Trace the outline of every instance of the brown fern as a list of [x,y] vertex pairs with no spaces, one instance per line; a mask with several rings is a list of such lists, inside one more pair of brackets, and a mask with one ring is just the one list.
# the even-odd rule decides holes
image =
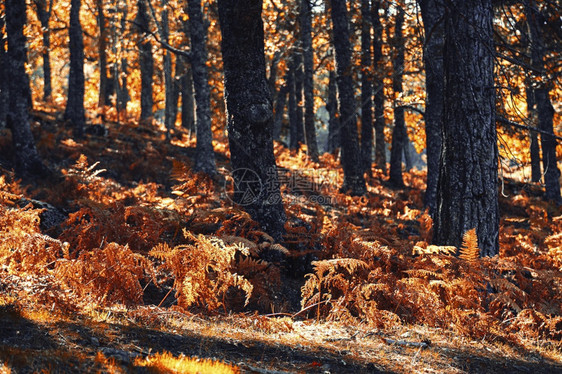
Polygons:
[[473,229],[466,231],[463,237],[463,241],[461,247],[459,251],[459,257],[465,260],[469,261],[473,261],[479,258],[480,252],[478,245],[478,241],[475,227]]

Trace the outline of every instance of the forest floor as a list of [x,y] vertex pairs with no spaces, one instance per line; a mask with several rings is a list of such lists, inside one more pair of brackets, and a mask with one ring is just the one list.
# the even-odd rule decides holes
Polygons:
[[[319,165],[309,162],[303,152],[290,152],[277,143],[275,150],[281,173],[297,172],[301,181],[282,187],[289,221],[286,241],[279,246],[257,231],[250,220],[228,201],[228,151],[224,139],[214,144],[220,175],[213,180],[189,172],[195,144],[180,128],[169,143],[160,131],[134,124],[105,123],[108,132],[89,133],[83,141],[74,141],[52,112],[35,112],[33,127],[40,153],[53,174],[51,179],[18,181],[11,171],[11,142],[8,130],[0,134],[0,186],[0,373],[155,372],[338,373],[562,373],[562,285],[562,236],[559,231],[562,210],[540,201],[540,187],[506,179],[500,204],[502,215],[501,258],[478,263],[450,257],[427,245],[431,233],[422,201],[424,172],[414,171],[405,174],[406,189],[396,190],[386,185],[385,177],[375,170],[369,180],[369,196],[352,199],[336,191],[342,175],[333,156],[324,154]],[[178,269],[161,267],[165,261],[149,251],[163,243],[180,250],[189,242],[204,247],[204,237],[182,238],[183,228],[196,235],[213,235],[245,245],[255,252],[279,249],[286,256],[279,260],[269,254],[270,261],[231,259],[254,287],[248,304],[229,288],[216,301],[210,294],[189,304],[187,291],[176,283],[181,275]],[[335,285],[329,299],[319,291],[307,298],[305,284],[323,262],[356,257],[359,268],[369,261],[368,283],[358,283],[359,270],[337,268],[349,287],[339,299]],[[377,304],[360,304],[354,290],[366,286],[396,285],[398,290],[391,296],[377,296]],[[429,261],[449,265],[471,280],[479,273],[493,274],[487,283],[478,277],[473,286],[429,265]],[[437,308],[435,296],[451,301],[447,288],[464,299]],[[243,273],[241,263],[256,269],[263,265],[267,280],[254,272]],[[386,313],[370,315],[365,305],[377,305]],[[480,304],[465,301],[471,296],[491,299]],[[376,275],[378,260],[390,275]],[[102,249],[113,248],[121,257],[114,259]],[[357,248],[379,251],[366,257]],[[309,198],[320,192],[324,203]],[[431,292],[439,284],[447,286]]]

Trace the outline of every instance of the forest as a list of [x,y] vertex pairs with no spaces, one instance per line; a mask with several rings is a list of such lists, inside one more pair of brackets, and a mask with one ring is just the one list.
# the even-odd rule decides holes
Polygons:
[[558,161],[562,156],[562,6],[554,0],[0,0],[0,373],[9,373],[535,373],[562,373],[562,201]]

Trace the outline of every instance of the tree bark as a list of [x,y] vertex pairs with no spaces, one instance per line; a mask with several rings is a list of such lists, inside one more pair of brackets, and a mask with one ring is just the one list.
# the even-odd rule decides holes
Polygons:
[[400,7],[397,12],[395,23],[395,35],[393,41],[395,48],[396,54],[393,61],[393,79],[394,103],[394,127],[392,135],[391,157],[390,161],[389,182],[396,187],[404,187],[402,171],[402,156],[406,149],[407,135],[405,124],[404,108],[397,101],[403,89],[402,87],[404,68],[404,62],[405,46],[402,28],[404,20],[404,12]]
[[195,133],[195,112],[194,114],[195,107],[194,102],[193,81],[191,69],[185,61],[185,70],[183,75],[181,79],[181,87],[182,107],[181,119],[183,127],[188,130],[190,138],[192,133]]
[[37,16],[41,24],[43,36],[43,48],[42,52],[43,64],[43,75],[44,79],[43,94],[43,100],[46,102],[50,100],[52,93],[50,54],[50,32],[49,21],[52,8],[53,0],[49,0],[48,6],[46,0],[35,0],[35,3]]
[[138,44],[139,50],[139,62],[141,78],[141,109],[140,122],[145,121],[153,116],[153,87],[152,89],[153,82],[154,62],[152,52],[152,46],[147,36],[147,33],[149,29],[149,20],[145,0],[138,0],[138,11],[136,19],[136,23],[139,33],[139,40]]
[[491,0],[452,0],[446,2],[444,62],[445,80],[445,93],[443,139],[437,197],[438,207],[434,228],[434,243],[440,245],[451,245],[460,247],[464,234],[475,227],[481,256],[493,256],[499,251],[498,166],[498,154],[495,121],[494,54],[492,27],[493,13]]
[[313,162],[318,162],[318,148],[316,136],[314,107],[313,64],[312,29],[312,7],[309,0],[301,0],[300,18],[301,34],[301,39],[303,54],[304,80],[304,104],[305,108],[304,121],[305,140],[307,145],[308,155]]
[[276,96],[274,117],[274,121],[273,140],[280,140],[281,138],[282,126],[283,128],[284,111],[286,104],[289,88],[287,83],[280,88]]
[[361,41],[361,157],[363,169],[369,176],[372,174],[371,170],[372,158],[373,136],[373,118],[372,120],[373,95],[371,65],[372,64],[371,53],[371,17],[370,0],[361,0],[361,14],[362,18]]
[[340,147],[340,122],[338,114],[337,87],[337,80],[336,73],[332,70],[330,70],[329,75],[328,95],[327,102],[327,109],[329,114],[328,137],[328,141],[327,148],[328,152],[332,153],[336,151],[336,149]]
[[[261,224],[265,231],[278,241],[282,240],[286,218],[281,198],[272,142],[272,102],[265,71],[264,40],[263,23],[261,17],[262,1],[248,0],[218,0],[218,8],[222,39],[221,45],[224,65],[225,93],[228,120],[227,124],[235,189],[234,200],[243,205],[253,218]],[[250,201],[243,199],[251,195]]]
[[287,74],[288,96],[288,106],[290,135],[289,149],[297,149],[299,141],[299,134],[298,130],[299,126],[298,117],[296,89],[295,75],[294,62],[290,64],[289,70]]
[[349,191],[354,195],[363,195],[366,191],[366,187],[361,162],[358,138],[356,113],[355,108],[355,100],[353,87],[351,59],[351,48],[349,26],[346,4],[346,0],[331,0],[331,14],[333,29],[333,41],[336,53],[336,63],[340,110],[341,116],[341,127],[342,165],[344,173],[344,182],[342,187],[342,191]]
[[97,15],[97,20],[99,31],[98,49],[99,61],[99,72],[100,76],[99,80],[98,108],[102,108],[108,104],[110,100],[109,97],[107,67],[107,36],[106,21],[104,13],[103,0],[97,0],[96,2],[98,14]]
[[304,114],[303,109],[304,100],[303,89],[304,74],[303,70],[302,55],[300,51],[295,51],[293,56],[294,60],[295,97],[296,103],[296,120],[297,142],[297,148],[299,147],[299,143],[301,144],[305,143],[304,121],[303,114]]
[[[170,133],[175,124],[175,118],[172,118],[173,92],[174,89],[172,75],[172,56],[170,51],[167,48],[164,53],[163,64],[163,68],[165,91],[165,99],[164,122],[166,129],[166,138],[170,139]],[[165,43],[169,43],[169,21],[168,0],[163,0],[162,3],[163,8],[161,22],[161,38]]]
[[[120,51],[122,56],[117,77],[116,86],[118,88],[117,93],[118,106],[121,111],[126,115],[127,109],[127,105],[130,99],[127,81],[128,72],[127,71],[128,67],[128,63],[125,52],[121,44]],[[120,29],[119,36],[120,38],[124,37],[127,33],[127,25],[128,7],[126,2],[122,3],[118,3],[121,5],[119,11],[121,12]],[[177,113],[177,99],[175,105]]]
[[5,47],[6,43],[6,37],[4,33],[4,17],[0,17],[0,130],[6,126],[6,118],[8,106],[8,85],[7,74],[6,74],[8,66],[7,55]]
[[375,164],[376,168],[386,173],[386,144],[384,132],[385,125],[384,110],[385,99],[384,94],[384,84],[382,44],[383,30],[380,20],[379,12],[381,0],[373,0],[371,9],[372,15],[371,19],[373,24],[373,49],[374,85],[374,90],[375,144]]
[[[534,99],[536,104],[538,119],[538,128],[548,134],[541,133],[541,142],[545,189],[545,199],[551,201],[558,203],[562,203],[560,188],[560,171],[557,164],[556,151],[556,140],[553,136],[553,118],[555,112],[550,100],[549,93],[549,88],[547,84],[547,77],[545,76],[539,78],[534,89]],[[534,0],[526,0],[524,4],[527,21],[529,26],[531,47],[531,62],[534,68],[539,71],[545,71],[544,58],[546,54],[545,40],[543,40],[544,30],[544,26],[547,21],[538,8]]]
[[444,46],[444,7],[443,0],[417,0],[420,6],[424,27],[425,36],[424,45],[424,56],[426,93],[425,118],[427,165],[427,185],[424,202],[431,215],[435,214],[436,206],[437,183],[439,174],[439,160],[441,152],[443,116],[444,92],[443,50]]
[[197,142],[194,169],[212,175],[216,174],[216,168],[214,152],[212,142],[210,97],[210,91],[207,66],[206,67],[207,57],[206,43],[207,31],[204,22],[202,9],[200,0],[188,0],[188,9],[191,44],[191,62],[196,104]]
[[[529,131],[530,141],[531,170],[531,178],[532,182],[539,182],[542,176],[541,171],[541,167],[540,148],[538,139],[538,135],[536,131]],[[529,121],[533,127],[537,127],[538,118],[535,99],[535,95],[531,80],[526,78],[526,90],[527,110]]]
[[31,130],[28,115],[27,91],[29,87],[27,75],[25,69],[26,59],[26,40],[23,31],[26,20],[26,0],[5,0],[7,42],[8,46],[5,63],[10,75],[6,85],[8,92],[7,126],[11,129],[15,160],[15,169],[18,174],[27,177],[42,174],[45,170],[42,164],[35,146],[35,142]]
[[84,72],[84,47],[82,31],[79,15],[80,14],[81,0],[71,0],[69,36],[70,63],[70,69],[68,83],[68,93],[67,104],[65,112],[65,119],[72,123],[74,136],[79,138],[83,136],[85,121],[84,96],[85,85]]

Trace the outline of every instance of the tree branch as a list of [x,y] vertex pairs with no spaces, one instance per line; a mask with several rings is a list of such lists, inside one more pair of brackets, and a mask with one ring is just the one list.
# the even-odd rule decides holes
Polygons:
[[562,141],[562,137],[558,136],[555,135],[546,131],[533,127],[520,124],[509,120],[502,116],[498,114],[496,114],[496,122],[498,122],[502,124],[521,129],[524,129],[542,134],[549,136],[557,140]]

